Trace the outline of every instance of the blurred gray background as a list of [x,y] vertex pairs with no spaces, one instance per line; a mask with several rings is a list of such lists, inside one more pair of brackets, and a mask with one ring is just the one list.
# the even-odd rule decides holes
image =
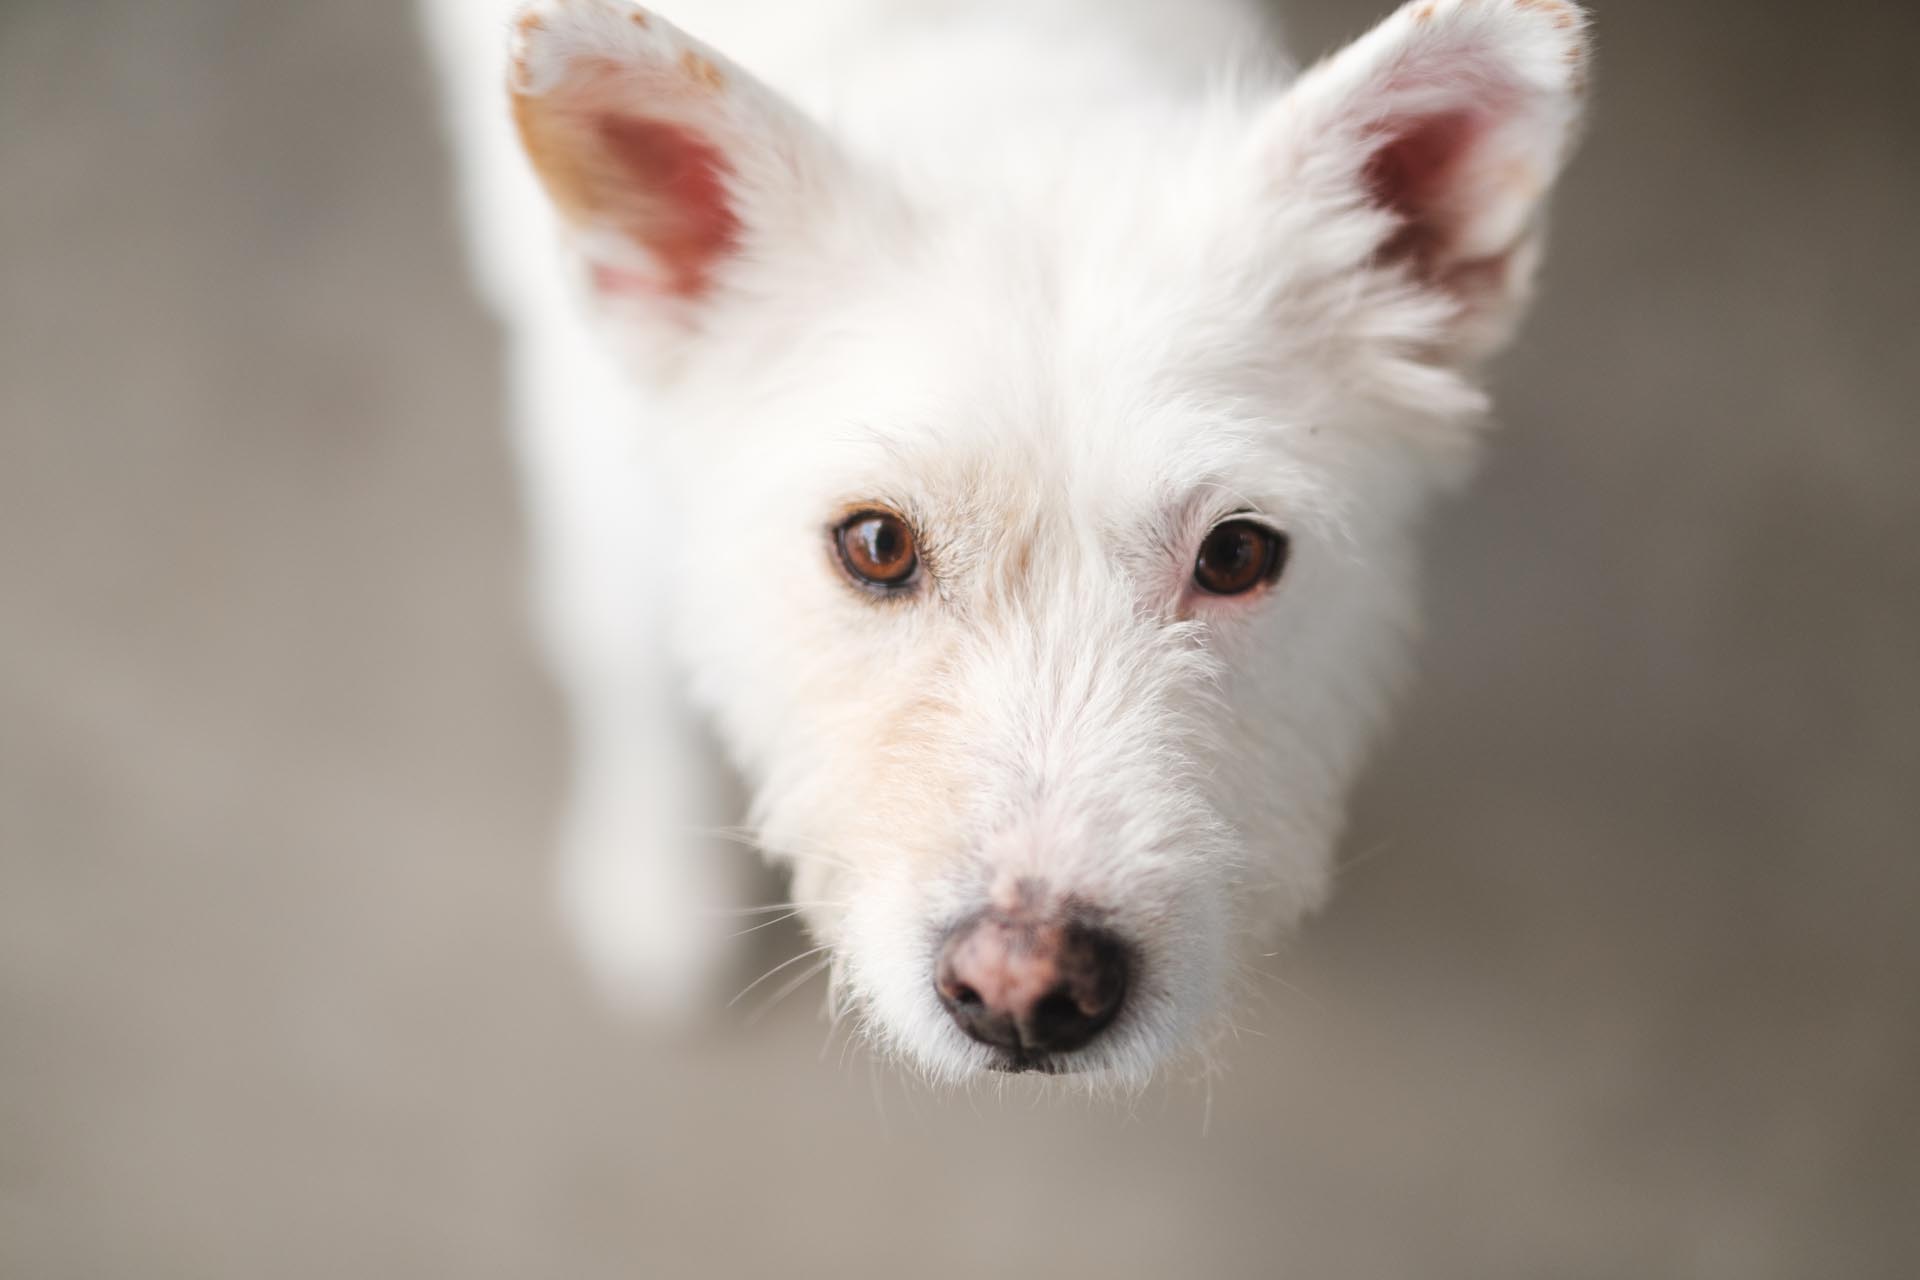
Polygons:
[[[1920,1272],[1920,324],[1915,318],[1920,162],[1913,6],[1600,0],[1598,125],[1562,199],[1544,306],[1499,378],[1506,425],[1479,489],[1438,527],[1424,680],[1362,796],[1342,894],[1288,953],[1221,1079],[1172,1082],[1129,1109],[1009,1092],[938,1098],[828,1037],[811,987],[761,1021],[665,1047],[596,1006],[552,914],[547,842],[563,765],[557,713],[524,634],[516,505],[498,401],[497,336],[470,296],[413,15],[394,0],[8,0],[0,5],[0,1274],[9,1277],[450,1277],[1098,1275],[1899,1277]],[[1385,3],[1302,0],[1289,9],[1301,51],[1359,32]]]

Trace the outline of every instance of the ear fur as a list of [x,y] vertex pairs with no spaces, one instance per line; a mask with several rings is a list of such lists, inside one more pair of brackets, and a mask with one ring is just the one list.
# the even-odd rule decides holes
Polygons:
[[1413,0],[1347,48],[1306,72],[1283,96],[1266,124],[1263,153],[1280,186],[1369,218],[1366,241],[1372,265],[1400,273],[1418,289],[1453,302],[1452,318],[1438,339],[1444,357],[1470,361],[1490,353],[1507,339],[1531,290],[1545,199],[1576,141],[1587,77],[1586,15],[1568,0]]
[[586,262],[593,291],[603,299],[626,301],[686,317],[711,297],[730,265],[757,241],[791,228],[804,216],[809,191],[840,167],[839,156],[826,138],[778,95],[720,54],[649,11],[621,0],[538,0],[520,10],[515,22],[510,91],[513,113],[526,154]]

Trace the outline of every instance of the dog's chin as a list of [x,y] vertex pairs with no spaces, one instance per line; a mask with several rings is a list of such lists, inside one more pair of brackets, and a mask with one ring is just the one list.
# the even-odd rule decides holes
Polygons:
[[985,1047],[967,1074],[984,1081],[1027,1081],[1100,1095],[1130,1095],[1144,1090],[1156,1075],[1154,1064],[1144,1052],[1133,1054],[1125,1047],[1064,1053],[1023,1055]]
[[905,1058],[919,1068],[925,1078],[951,1087],[980,1083],[1031,1083],[1100,1095],[1129,1095],[1139,1093],[1151,1083],[1168,1055],[1131,1035],[1068,1052],[1019,1053],[962,1039],[939,1038],[932,1044],[906,1047]]
[[1072,1055],[1042,1054],[1027,1055],[998,1050],[990,1050],[985,1069],[992,1073],[1015,1075],[1029,1074],[1047,1076],[1090,1074],[1092,1070],[1084,1064],[1075,1064]]

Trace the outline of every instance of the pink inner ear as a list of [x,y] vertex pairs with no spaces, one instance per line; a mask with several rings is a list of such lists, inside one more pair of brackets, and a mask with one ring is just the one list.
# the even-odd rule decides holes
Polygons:
[[635,117],[609,116],[598,122],[598,133],[611,161],[620,167],[635,196],[628,231],[644,246],[665,271],[665,281],[607,265],[595,269],[595,285],[607,293],[659,293],[692,299],[705,291],[719,262],[739,246],[742,227],[728,200],[727,178],[731,171],[721,151],[688,127]]
[[1365,173],[1368,192],[1375,203],[1401,217],[1402,225],[1380,250],[1384,258],[1408,261],[1423,275],[1430,276],[1443,267],[1457,233],[1456,193],[1466,159],[1486,125],[1475,112],[1460,111],[1424,117],[1401,123],[1369,159]]

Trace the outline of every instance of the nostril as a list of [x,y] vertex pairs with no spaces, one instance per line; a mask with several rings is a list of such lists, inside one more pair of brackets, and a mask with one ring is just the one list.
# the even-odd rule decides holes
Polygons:
[[1075,1029],[1087,1018],[1081,1007],[1065,989],[1061,988],[1049,994],[1036,1005],[1026,1022],[1027,1038],[1039,1043],[1048,1043],[1072,1039]]
[[1019,1061],[1038,1054],[1070,1052],[1090,1042],[1116,1018],[1128,990],[1131,951],[1112,932],[1079,923],[1001,914],[996,911],[965,921],[950,931],[942,947],[935,986],[939,998],[960,1029],[975,1040],[1009,1051]]
[[1082,925],[1071,925],[1064,931],[1058,954],[1060,981],[1035,1004],[1023,1028],[1023,1038],[1034,1047],[1064,1052],[1087,1044],[1115,1019],[1124,1000],[1130,975],[1130,954],[1124,943],[1108,931]]
[[1083,1016],[1079,1004],[1063,989],[1057,989],[1037,1005],[1032,1016],[1035,1021],[1064,1022]]

